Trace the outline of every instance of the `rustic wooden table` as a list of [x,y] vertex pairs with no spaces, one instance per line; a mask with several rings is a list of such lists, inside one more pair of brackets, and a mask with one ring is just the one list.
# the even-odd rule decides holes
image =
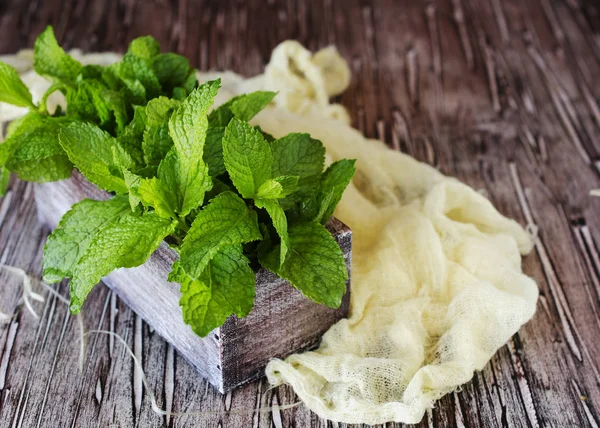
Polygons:
[[[589,197],[589,190],[600,186],[600,5],[597,1],[565,0],[313,1],[223,1],[59,0],[47,1],[3,0],[0,4],[0,54],[31,46],[36,35],[48,24],[54,24],[58,39],[67,46],[93,51],[123,50],[130,39],[150,32],[165,48],[185,54],[201,69],[231,69],[249,76],[261,72],[273,47],[284,39],[297,39],[313,50],[334,43],[353,68],[352,87],[338,100],[349,108],[357,128],[484,191],[503,213],[523,223],[534,222],[539,226],[539,240],[534,253],[524,259],[524,270],[538,281],[541,293],[537,313],[462,390],[442,398],[420,425],[431,427],[600,426],[600,198]],[[153,412],[138,370],[120,344],[105,336],[91,338],[84,373],[78,372],[78,326],[63,304],[48,294],[45,304],[38,304],[40,321],[23,311],[8,325],[0,327],[0,427],[64,427],[68,426],[335,427],[302,407],[268,413],[230,413],[191,417],[161,417]],[[86,327],[113,330],[125,338],[141,359],[160,406],[179,412],[198,410],[225,410],[292,403],[297,399],[288,387],[269,391],[264,379],[222,397],[197,375],[192,368],[105,287],[97,287],[84,311]],[[47,232],[38,224],[30,185],[13,181],[11,191],[0,202],[0,262],[17,266],[39,276],[42,248]],[[21,294],[17,279],[3,272],[0,276],[0,306],[13,307]]]

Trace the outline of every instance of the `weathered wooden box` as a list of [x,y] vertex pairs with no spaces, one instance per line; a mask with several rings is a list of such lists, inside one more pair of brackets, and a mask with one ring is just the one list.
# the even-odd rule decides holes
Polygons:
[[[225,324],[204,338],[200,338],[183,321],[181,311],[178,304],[180,296],[178,285],[167,282],[167,276],[177,256],[164,242],[144,265],[130,269],[120,269],[112,273],[103,280],[112,290],[183,356],[212,384],[222,393],[262,376],[264,367],[271,358],[281,358],[295,352],[309,349],[317,345],[322,335],[333,324],[348,315],[350,298],[350,280],[341,306],[336,310],[312,302],[285,281],[262,268],[256,274],[256,295],[254,308],[246,318],[229,317]],[[62,215],[75,203],[85,198],[106,199],[110,196],[86,180],[77,170],[73,175],[69,180],[35,185],[35,198],[40,220],[51,229],[55,228]],[[333,218],[327,226],[342,248],[349,273],[351,260],[351,230]]]

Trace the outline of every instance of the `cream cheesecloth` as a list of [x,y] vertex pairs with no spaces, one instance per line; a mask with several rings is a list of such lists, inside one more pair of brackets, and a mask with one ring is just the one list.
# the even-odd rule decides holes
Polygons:
[[[270,362],[265,371],[271,384],[289,383],[303,402],[319,416],[339,422],[377,424],[390,421],[418,423],[436,400],[470,380],[475,370],[481,370],[495,353],[535,312],[538,290],[535,282],[521,271],[521,256],[532,250],[532,239],[517,223],[501,215],[486,198],[468,186],[402,153],[388,149],[382,142],[366,138],[349,125],[349,116],[343,107],[329,103],[329,97],[341,93],[348,85],[351,76],[347,65],[334,48],[324,49],[313,55],[296,42],[287,41],[276,47],[263,75],[245,79],[231,72],[199,74],[199,79],[206,80],[219,76],[224,80],[217,105],[237,94],[262,89],[280,91],[273,104],[255,118],[253,122],[276,137],[292,132],[307,132],[325,144],[329,162],[342,158],[356,158],[357,173],[334,214],[353,229],[351,316],[333,326],[325,335],[317,350]],[[31,54],[24,52],[17,56],[0,58],[16,65],[33,92],[34,100],[40,99],[48,84],[31,70]],[[119,59],[113,54],[76,55],[85,62],[106,63]],[[0,122],[17,118],[24,111],[0,103]]]

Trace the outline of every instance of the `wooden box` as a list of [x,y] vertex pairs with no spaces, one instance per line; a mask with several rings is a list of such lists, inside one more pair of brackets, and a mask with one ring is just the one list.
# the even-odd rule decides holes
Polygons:
[[[180,294],[178,285],[167,281],[167,276],[178,255],[163,242],[159,248],[144,265],[135,268],[115,270],[102,281],[110,288],[183,356],[212,384],[222,393],[262,376],[264,368],[270,359],[284,357],[292,353],[310,349],[317,345],[322,335],[333,324],[348,315],[350,297],[349,293],[350,281],[347,282],[347,292],[340,307],[333,309],[315,303],[305,297],[288,283],[263,268],[256,272],[256,295],[254,307],[248,317],[241,319],[231,315],[222,326],[201,339],[184,323],[179,303]],[[110,196],[86,180],[77,170],[69,180],[34,185],[35,196],[39,219],[51,229],[55,228],[62,215],[75,203],[85,198],[106,199]],[[349,273],[351,261],[351,230],[333,217],[327,226],[342,248]]]

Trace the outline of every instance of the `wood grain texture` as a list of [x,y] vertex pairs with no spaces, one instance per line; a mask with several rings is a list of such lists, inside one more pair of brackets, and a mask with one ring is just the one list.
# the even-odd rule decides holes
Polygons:
[[[256,294],[252,311],[243,320],[231,315],[222,326],[214,330],[204,338],[198,336],[184,323],[179,304],[181,295],[177,286],[167,280],[172,265],[178,258],[176,251],[163,242],[146,263],[138,267],[113,271],[102,281],[139,316],[136,320],[136,332],[142,327],[138,326],[142,318],[205,378],[222,393],[263,376],[265,367],[271,358],[283,358],[293,353],[305,351],[315,347],[324,333],[336,322],[348,316],[350,304],[350,278],[346,283],[346,293],[339,308],[335,309],[317,304],[306,298],[286,281],[263,268],[256,272]],[[72,205],[85,199],[106,200],[110,195],[92,184],[75,169],[70,179],[56,182],[34,184],[34,194],[39,221],[52,231]],[[333,217],[326,226],[341,247],[349,274],[352,260],[352,233],[348,227]],[[142,397],[138,381],[138,393],[135,397],[138,406]],[[134,341],[134,348],[139,350],[140,344]]]
[[[166,48],[187,55],[199,69],[232,69],[248,76],[261,72],[273,47],[283,39],[297,39],[312,50],[334,43],[353,68],[352,86],[337,100],[350,109],[355,127],[460,179],[487,194],[502,213],[524,224],[531,219],[540,229],[535,252],[524,259],[524,270],[538,281],[541,294],[536,315],[492,359],[485,369],[462,389],[441,399],[422,421],[421,427],[600,427],[600,199],[589,197],[589,189],[600,188],[600,8],[598,1],[570,0],[347,0],[192,1],[90,0],[43,1],[7,0],[0,2],[0,52],[9,53],[32,45],[35,36],[50,22],[65,45],[90,50],[123,50],[130,38],[150,32]],[[301,406],[287,411],[232,413],[166,418],[153,413],[132,362],[119,344],[104,336],[90,337],[85,372],[77,372],[77,326],[60,303],[48,294],[45,305],[36,305],[42,316],[39,322],[24,312],[0,330],[0,425],[5,426],[334,427],[345,425],[325,422]],[[297,399],[288,387],[269,390],[263,379],[221,397],[191,367],[105,288],[96,288],[84,317],[88,328],[112,329],[124,337],[141,357],[159,405],[180,412],[200,410],[227,410],[293,403]],[[0,262],[17,265],[38,276],[45,232],[37,222],[30,186],[14,181],[10,192],[0,203]],[[3,310],[18,305],[19,292],[16,279],[0,272],[0,300]]]

